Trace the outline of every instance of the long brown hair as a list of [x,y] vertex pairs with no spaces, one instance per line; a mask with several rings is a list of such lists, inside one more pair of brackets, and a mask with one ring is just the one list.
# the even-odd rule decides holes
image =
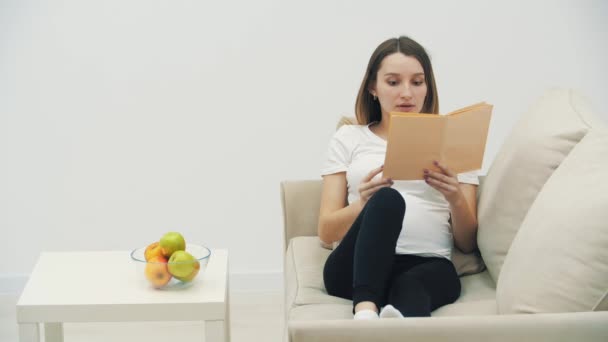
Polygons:
[[427,85],[427,94],[421,112],[426,113],[439,114],[439,103],[436,84],[430,59],[424,48],[418,43],[410,38],[402,35],[401,37],[388,39],[379,45],[373,53],[369,61],[366,72],[360,87],[356,101],[355,110],[356,117],[359,124],[368,124],[372,122],[381,121],[382,115],[381,109],[379,101],[374,100],[372,95],[369,90],[371,84],[377,80],[377,74],[381,64],[386,56],[399,52],[417,59],[422,66],[425,76],[425,81]]

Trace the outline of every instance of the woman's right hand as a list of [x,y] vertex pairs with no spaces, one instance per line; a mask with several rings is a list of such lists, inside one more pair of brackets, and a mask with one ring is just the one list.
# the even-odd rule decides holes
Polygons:
[[384,165],[383,165],[373,170],[364,177],[359,185],[358,189],[360,197],[360,203],[362,208],[366,205],[367,201],[371,198],[373,194],[382,188],[391,186],[395,183],[391,179],[387,178],[382,178],[375,180],[372,179],[381,172],[383,171]]

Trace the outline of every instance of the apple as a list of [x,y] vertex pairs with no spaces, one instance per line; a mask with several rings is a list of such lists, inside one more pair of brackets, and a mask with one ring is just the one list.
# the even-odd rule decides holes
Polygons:
[[200,264],[196,264],[198,265],[195,269],[189,276],[185,277],[173,277],[183,282],[191,282],[196,276],[199,272],[200,268]]
[[156,288],[160,288],[166,285],[171,280],[172,276],[168,270],[167,263],[167,259],[162,256],[155,256],[150,259],[146,264],[145,271],[145,275],[149,282]]
[[174,252],[179,251],[184,251],[186,246],[185,239],[180,233],[176,232],[169,232],[164,235],[160,239],[159,243],[162,253],[165,257],[170,258]]
[[145,260],[148,261],[154,257],[159,256],[163,256],[161,248],[159,244],[159,242],[154,242],[146,247],[144,254]]
[[189,253],[185,251],[175,251],[171,256],[169,260],[168,269],[169,273],[177,279],[184,282],[188,282],[193,280],[198,273],[200,269],[200,264],[198,260],[193,256]]

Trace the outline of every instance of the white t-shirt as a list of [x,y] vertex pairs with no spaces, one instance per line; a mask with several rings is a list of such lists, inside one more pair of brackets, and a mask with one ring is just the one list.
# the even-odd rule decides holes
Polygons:
[[[394,181],[392,188],[396,189],[404,198],[406,205],[406,210],[402,230],[397,242],[395,254],[412,254],[424,256],[440,256],[450,259],[453,242],[451,227],[449,223],[450,213],[449,205],[442,194],[421,180],[414,181]],[[386,151],[386,141],[378,136],[369,129],[369,125],[344,125],[338,129],[330,141],[326,161],[320,174],[327,175],[346,171],[348,194],[348,202],[352,203],[359,199],[358,186],[364,176],[384,163]],[[459,182],[478,185],[478,170],[457,175]],[[382,172],[374,178],[382,178]]]

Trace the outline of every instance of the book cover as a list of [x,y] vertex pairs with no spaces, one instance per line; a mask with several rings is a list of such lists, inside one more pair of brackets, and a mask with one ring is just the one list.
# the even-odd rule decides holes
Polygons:
[[485,103],[480,103],[462,108],[444,115],[432,114],[408,113],[391,112],[383,175],[394,180],[422,180],[424,168],[439,171],[437,167],[433,165],[433,161],[437,160],[455,173],[459,173],[481,169],[493,106]]

